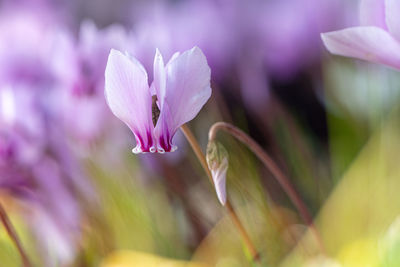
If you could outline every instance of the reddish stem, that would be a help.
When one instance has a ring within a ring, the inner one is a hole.
[[[324,251],[324,247],[319,233],[314,225],[312,217],[308,209],[290,181],[283,173],[278,166],[267,153],[261,147],[258,143],[257,143],[249,136],[241,130],[234,126],[228,123],[224,122],[217,122],[210,128],[209,133],[209,141],[214,141],[219,130],[223,130],[230,134],[241,142],[249,148],[260,160],[272,174],[276,179],[288,196],[299,212],[303,220],[309,225],[315,236],[319,244],[322,251]]]
[[[228,213],[231,218],[241,237],[245,245],[249,251],[252,256],[252,259],[257,262],[260,260],[259,255],[256,249],[242,223],[236,213],[228,198],[225,205],[227,209]],[[182,125],[181,129],[192,148],[201,164],[207,175],[211,183],[214,185],[213,179],[210,171],[208,167],[206,159],[201,149],[201,148],[196,139],[190,130],[186,125]]]
[[[0,219],[7,233],[15,245],[21,257],[23,264],[23,266],[27,267],[31,267],[32,265],[19,239],[15,229],[12,224],[4,208],[0,202]]]

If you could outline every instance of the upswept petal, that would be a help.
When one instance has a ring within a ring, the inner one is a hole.
[[[384,64],[397,69],[400,69],[400,43],[386,31],[380,28],[374,27],[354,27],[338,31],[321,34],[322,40],[329,51],[334,54],[366,60],[377,63]]]
[[[169,143],[172,147],[172,137],[180,126],[194,118],[211,95],[210,78],[211,72],[204,55],[198,47],[194,47],[180,55],[174,56],[166,66],[166,85],[165,90],[162,88],[156,89],[158,100],[161,103],[160,108],[160,117],[155,128],[155,135],[157,140],[164,140],[169,139]],[[169,151],[168,147],[163,147],[165,151]]]
[[[360,5],[360,22],[361,26],[374,26],[379,27],[385,29],[387,29],[385,18],[385,0],[361,0]]]
[[[386,23],[388,27],[390,33],[399,41],[400,41],[400,1],[398,0],[386,0],[385,3],[386,3],[385,8],[386,6]]]
[[[160,100],[163,100],[164,98],[163,94],[165,93],[166,81],[166,72],[164,63],[163,58],[159,50],[157,49],[156,48],[156,53],[155,55],[153,68],[154,78],[154,89],[156,94]]]
[[[167,65],[171,63],[169,62],[171,62],[177,58],[180,54],[180,52],[175,52],[171,57],[167,64]]]
[[[147,152],[156,152],[156,147],[155,140],[153,135],[154,127],[152,123],[152,101],[148,84],[147,74],[142,65],[137,60],[122,53],[116,50],[112,49],[109,56],[105,73],[105,96],[108,104],[113,114],[125,123],[132,131],[136,137],[137,145],[133,150],[134,153]]]

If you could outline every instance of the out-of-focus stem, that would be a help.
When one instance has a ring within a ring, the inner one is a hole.
[[[288,196],[299,212],[302,218],[310,227],[313,232],[322,251],[324,251],[324,247],[319,233],[315,227],[312,217],[310,214],[308,209],[297,192],[294,187],[289,180],[283,173],[277,165],[267,153],[249,136],[241,130],[234,126],[228,123],[224,122],[217,122],[210,128],[209,133],[209,141],[215,140],[218,131],[223,130],[231,135],[240,141],[248,147],[263,163],[276,179]]]
[[[32,265],[24,249],[23,249],[22,245],[14,228],[4,208],[0,202],[0,219],[7,233],[11,239],[14,243],[21,257],[23,264],[24,267],[31,267]]]
[[[225,205],[229,215],[238,231],[244,243],[251,255],[254,261],[259,261],[259,255],[255,247],[248,234],[236,213],[228,198]],[[208,167],[206,159],[203,153],[199,144],[189,128],[185,125],[180,127],[182,131],[192,148],[197,157],[206,173],[211,183],[211,184],[215,185],[214,184],[211,173]]]

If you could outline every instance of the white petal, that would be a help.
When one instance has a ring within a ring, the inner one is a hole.
[[[211,72],[204,55],[198,47],[194,47],[180,55],[176,56],[170,60],[166,67],[167,77],[165,90],[158,88],[161,90],[156,90],[158,99],[160,102],[160,117],[156,126],[156,136],[157,140],[163,135],[172,138],[178,128],[195,117],[210,97],[211,95],[210,78]],[[168,132],[159,130],[166,123]],[[164,103],[168,105],[169,111],[166,110]],[[162,121],[163,118],[167,119],[167,122]],[[170,114],[163,114],[168,112]]]
[[[386,6],[386,22],[390,33],[399,41],[400,41],[400,1],[398,0],[386,0],[385,3],[386,3],[385,8]]]
[[[141,152],[147,152],[154,150],[155,144],[153,136],[153,128],[151,109],[152,101],[147,79],[147,75],[142,65],[136,60],[127,56],[116,50],[111,50],[108,61],[105,73],[105,94],[107,102],[114,115],[127,124],[135,135],[138,144],[134,151],[138,153]]]
[[[154,80],[153,82],[154,90],[160,101],[162,101],[164,98],[165,89],[166,85],[166,72],[162,55],[158,49],[156,49],[156,54],[155,54],[153,70],[154,70]]]
[[[400,43],[386,31],[377,27],[355,27],[338,31],[326,33],[321,35],[325,45],[330,52],[334,54],[366,60],[377,63],[383,64],[400,70]]]
[[[167,64],[167,65],[171,63],[169,62],[171,62],[177,58],[180,54],[180,52],[175,52],[171,57]]]

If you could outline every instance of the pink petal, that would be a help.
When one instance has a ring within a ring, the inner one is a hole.
[[[105,94],[107,102],[114,115],[128,125],[136,137],[137,145],[133,150],[134,153],[147,152],[156,152],[155,144],[153,134],[154,127],[152,121],[152,101],[147,79],[147,74],[142,66],[136,59],[127,56],[116,50],[112,49],[109,56],[105,73]]]
[[[166,72],[164,63],[163,58],[159,50],[157,48],[156,50],[156,54],[155,54],[153,70],[154,70],[154,87],[155,93],[158,97],[158,98],[161,102],[164,98],[165,89],[166,85]]]
[[[400,70],[400,43],[387,32],[385,30],[375,27],[356,27],[322,34],[321,36],[325,45],[330,52],[334,54],[361,59],[377,63],[381,63]]]
[[[198,47],[194,47],[180,55],[174,56],[166,66],[167,79],[165,89],[161,88],[157,89],[157,96],[160,103],[160,116],[155,129],[155,133],[156,139],[161,141],[168,140],[165,144],[164,150],[169,152],[168,148],[173,148],[172,143],[172,138],[178,128],[195,117],[203,106],[211,96],[210,78],[211,72],[204,55]],[[160,147],[163,144],[159,143]]]
[[[386,5],[386,22],[390,33],[396,38],[400,41],[400,1],[398,0],[387,0],[385,1]]]
[[[171,57],[167,64],[167,65],[171,63],[169,62],[171,62],[177,58],[180,54],[180,52],[175,52]]]
[[[384,29],[388,29],[387,28],[385,20],[385,0],[361,0],[360,5],[360,24],[363,26],[376,26]]]
[[[155,54],[153,70],[154,75],[154,80],[150,88],[151,94],[154,95],[158,95],[158,98],[163,101],[165,98],[166,76],[166,71],[162,55],[158,49],[156,49],[156,54]],[[175,52],[170,59],[167,64],[167,65],[173,60],[179,56],[180,54],[179,52]],[[157,101],[157,105],[159,106],[159,101]]]

